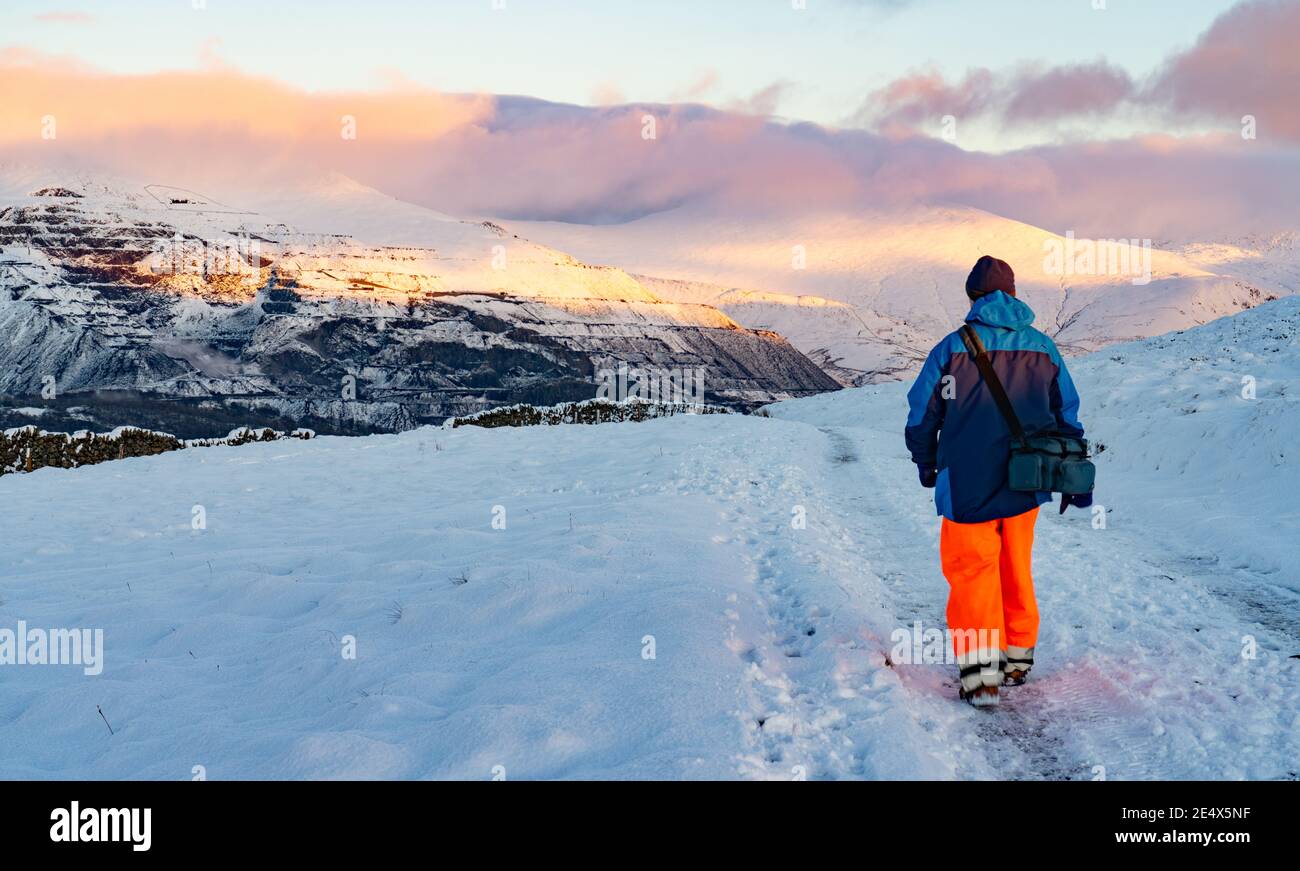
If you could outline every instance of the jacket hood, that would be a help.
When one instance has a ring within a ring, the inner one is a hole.
[[[965,320],[969,322],[978,322],[988,326],[1006,329],[1017,330],[1030,326],[1035,318],[1035,314],[1027,304],[1001,291],[995,291],[975,300]]]

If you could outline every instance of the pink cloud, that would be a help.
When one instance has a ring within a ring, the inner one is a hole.
[[[928,125],[937,125],[943,116],[950,115],[964,118],[984,114],[994,102],[998,89],[995,73],[986,69],[971,70],[960,82],[950,84],[936,71],[923,71],[894,80],[871,94],[850,120],[851,125],[870,126],[890,133],[918,129]]]
[[[1300,81],[1300,4],[1290,0],[1247,0],[1220,16],[1191,49],[1172,55],[1158,72],[1145,81],[1135,81],[1123,70],[1104,61],[1064,66],[1032,65],[1009,70],[975,69],[953,82],[934,72],[922,71],[894,80],[869,94],[851,120],[854,124],[886,132],[932,130],[949,113],[963,120],[987,118],[1005,127],[1106,116],[1118,110],[1146,113],[1154,130],[1164,125],[1206,121],[1221,130],[1237,128],[1245,115],[1256,115],[1261,134],[1300,143],[1300,113],[1296,108],[1296,83]]]
[[[1084,116],[1109,112],[1133,95],[1134,83],[1126,72],[1103,61],[1091,64],[1054,67],[1043,70],[1024,70],[1015,76],[1010,87],[1011,92],[1004,108],[1004,117],[1011,122],[1048,120],[1062,116]]]
[[[339,140],[343,115],[366,119],[361,131],[379,140],[428,140],[480,117],[491,108],[486,98],[413,90],[372,93],[307,93],[267,79],[245,75],[224,64],[215,52],[215,44],[205,44],[202,71],[136,75],[111,75],[95,71],[68,59],[43,56],[20,49],[0,50],[0,80],[7,98],[0,105],[0,142],[18,145],[40,138],[40,118],[49,115],[57,118],[59,142],[71,148],[93,147],[99,140],[156,131],[185,136],[196,132],[328,149]]]
[[[720,81],[720,74],[716,69],[710,68],[702,71],[696,79],[685,88],[677,92],[673,99],[680,101],[691,102],[701,100],[716,88]]]
[[[0,91],[12,96],[0,105],[0,159],[60,159],[112,169],[163,184],[212,179],[254,185],[336,170],[399,198],[459,215],[597,222],[623,221],[685,204],[748,214],[848,210],[919,202],[973,205],[1053,229],[1095,236],[1214,238],[1295,226],[1294,202],[1300,199],[1300,154],[1293,148],[1227,136],[1184,139],[1162,136],[1120,142],[1063,145],[998,155],[968,153],[939,140],[773,122],[763,114],[687,105],[573,106],[525,98],[443,94],[409,83],[385,92],[313,94],[224,68],[143,76],[110,75],[20,51],[0,52]],[[898,105],[942,98],[940,80],[924,77],[896,87]],[[1087,108],[1107,99],[1105,70],[1081,88],[1072,105]],[[41,140],[41,118],[56,116],[58,140]],[[341,136],[343,116],[355,119],[356,139]],[[972,105],[982,98],[974,85],[963,92]]]
[[[1036,166],[1051,182],[1030,193],[997,186],[974,192],[963,200],[986,209],[1060,232],[1071,228],[1081,235],[1101,237],[1141,237],[1183,239],[1231,239],[1251,234],[1298,229],[1294,202],[1300,201],[1300,153],[1292,148],[1272,148],[1258,142],[1246,142],[1234,134],[1192,138],[1153,136],[1110,142],[1035,148],[1007,156]]]
[[[1210,118],[1228,125],[1237,125],[1243,115],[1252,114],[1258,118],[1261,137],[1275,136],[1300,143],[1300,50],[1300,4],[1290,0],[1254,0],[1238,5],[1215,21],[1191,49],[1170,59],[1145,94],[1148,103],[1167,106],[1179,113]]]
[[[1103,61],[1087,64],[1064,66],[1025,65],[1007,72],[981,68],[969,70],[961,80],[951,83],[935,71],[918,72],[893,81],[871,93],[851,119],[851,123],[886,131],[916,130],[937,126],[941,117],[948,114],[960,119],[989,117],[1005,125],[1029,123],[1107,113],[1136,96],[1135,85],[1126,72]]]

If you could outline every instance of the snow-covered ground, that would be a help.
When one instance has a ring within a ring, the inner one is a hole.
[[[952,666],[885,664],[891,633],[914,624],[941,629],[946,588],[937,561],[938,522],[902,446],[905,384],[861,388],[774,406],[771,417],[695,416],[633,424],[445,431],[215,448],[0,478],[0,626],[103,628],[103,674],[72,666],[0,665],[0,777],[190,778],[200,764],[209,778],[605,778],[1298,778],[1300,767],[1300,582],[1294,569],[1299,481],[1285,450],[1300,421],[1292,386],[1300,368],[1300,300],[1285,299],[1186,333],[1113,347],[1073,363],[1090,437],[1102,444],[1098,499],[1106,508],[1104,529],[1089,514],[1046,507],[1039,522],[1035,572],[1044,622],[1034,676],[992,712],[957,703]],[[1242,397],[1243,376],[1254,377],[1254,398]]]

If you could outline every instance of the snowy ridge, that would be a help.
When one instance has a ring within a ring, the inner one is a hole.
[[[18,397],[40,395],[52,380],[59,394],[112,390],[189,405],[191,414],[206,401],[328,427],[397,430],[510,402],[571,401],[594,395],[593,373],[604,358],[648,367],[707,367],[713,400],[742,407],[828,389],[836,384],[777,335],[743,328],[708,304],[664,301],[620,269],[591,266],[506,232],[498,225],[451,220],[333,176],[317,187],[256,195],[290,218],[235,205],[235,193],[219,198],[174,186],[69,174],[10,171],[0,186],[0,328],[13,338],[0,352],[0,393]]]
[[[932,344],[959,324],[966,311],[965,278],[977,258],[988,253],[1008,261],[1016,271],[1018,294],[1038,313],[1040,325],[1070,355],[1203,323],[1297,290],[1295,269],[1249,267],[1246,257],[1207,258],[1204,251],[1150,250],[1150,283],[1134,284],[1143,268],[1124,273],[1105,256],[1096,260],[1090,273],[1051,267],[1047,252],[1075,250],[1074,262],[1087,265],[1084,248],[1067,249],[1070,241],[1058,234],[972,208],[916,207],[875,212],[772,217],[737,217],[689,209],[668,211],[622,225],[590,226],[540,222],[511,222],[517,231],[599,263],[615,263],[636,273],[668,280],[648,283],[662,297],[715,304],[747,327],[776,330],[844,383],[872,383],[900,378],[918,368]],[[842,310],[804,302],[809,298],[848,307]],[[736,288],[752,296],[736,299]]]

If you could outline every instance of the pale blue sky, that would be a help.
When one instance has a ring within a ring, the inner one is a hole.
[[[6,0],[0,8],[0,47],[17,45],[51,54],[71,55],[90,65],[122,73],[196,68],[205,48],[241,71],[269,76],[312,90],[381,88],[394,74],[441,90],[523,94],[558,101],[589,103],[602,96],[638,101],[687,100],[697,82],[716,82],[695,98],[724,107],[779,82],[789,85],[777,107],[781,115],[833,124],[853,113],[867,92],[908,71],[931,65],[954,77],[973,66],[1007,67],[1028,59],[1060,64],[1104,57],[1138,75],[1152,69],[1171,51],[1190,45],[1218,15],[1233,5],[1229,0],[1107,0],[1105,11],[1093,10],[1093,0],[807,0],[807,10],[793,11],[790,0],[505,0],[506,9],[495,12],[487,0],[206,0],[206,10],[192,9],[193,0],[73,0],[58,2]],[[36,16],[49,12],[89,14],[90,21],[40,21]]]

